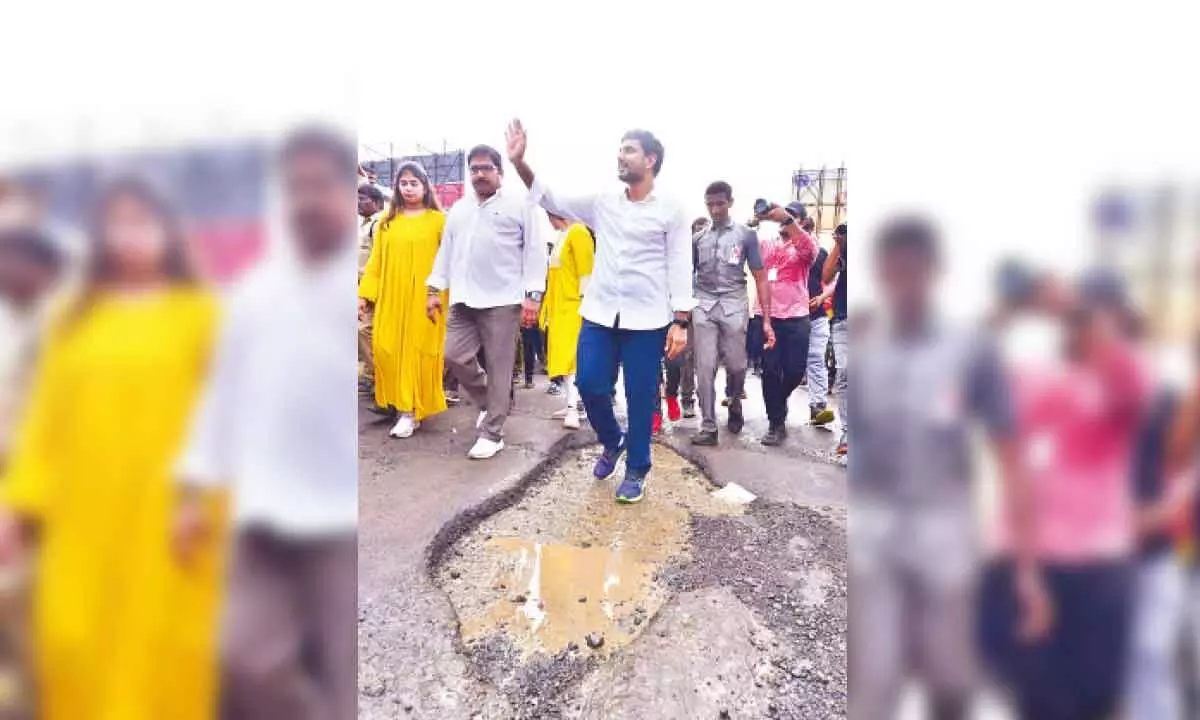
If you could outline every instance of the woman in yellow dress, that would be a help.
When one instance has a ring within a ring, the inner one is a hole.
[[[188,567],[179,565],[171,551],[170,530],[176,500],[172,469],[207,370],[217,317],[215,299],[191,279],[182,232],[171,211],[147,183],[122,179],[103,188],[98,202],[91,267],[80,295],[55,317],[39,358],[34,385],[0,489],[0,556],[13,561],[31,533],[36,539],[32,628],[38,716],[47,720],[161,720],[209,720],[217,707],[217,634],[221,540],[214,537]],[[220,522],[221,503],[214,497],[212,521]]]
[[[574,429],[581,427],[578,406],[579,398],[575,383],[577,344],[582,325],[579,309],[593,268],[595,241],[591,230],[582,224],[570,224],[562,218],[548,213],[552,225],[558,233],[550,253],[546,292],[541,313],[541,323],[547,334],[548,342],[547,372],[550,377],[563,377],[566,408],[555,413],[555,417],[562,417],[565,428]]]
[[[373,348],[375,368],[375,398],[377,407],[398,417],[389,435],[399,438],[410,438],[423,419],[441,412],[447,408],[443,384],[445,325],[444,314],[432,323],[426,315],[426,283],[439,247],[445,218],[426,172],[417,162],[407,162],[401,165],[396,178],[394,195],[388,213],[377,225],[375,240],[359,286],[360,315],[373,305]]]

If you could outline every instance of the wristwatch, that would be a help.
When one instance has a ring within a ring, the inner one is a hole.
[[[525,297],[530,300],[537,303],[543,302],[542,301],[544,294],[541,292],[534,291],[532,292],[526,292]]]
[[[690,327],[690,321],[686,319],[680,319],[676,318],[672,320],[672,324],[686,330]]]
[[[440,295],[442,291],[439,289],[431,286],[427,286],[427,296],[433,296]]]

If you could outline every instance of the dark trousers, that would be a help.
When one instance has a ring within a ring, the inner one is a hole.
[[[653,330],[630,330],[609,328],[584,320],[578,343],[576,383],[590,423],[604,447],[611,449],[619,445],[622,435],[613,407],[612,400],[619,370],[623,371],[628,416],[627,447],[627,467],[637,470],[649,469],[651,465],[651,429],[662,372],[662,363],[667,327]]]
[[[521,341],[523,352],[523,362],[524,378],[527,383],[533,382],[535,368],[539,360],[544,364],[546,360],[545,347],[541,331],[538,327],[521,328]]]
[[[1033,644],[1022,644],[1015,636],[1019,610],[1014,591],[1014,573],[1011,563],[1000,562],[987,569],[981,591],[980,640],[991,669],[1013,691],[1022,720],[1105,720],[1114,716],[1122,698],[1131,628],[1133,588],[1133,565],[1125,561],[1099,561],[1069,566],[1046,565],[1041,568],[1054,609],[1054,623],[1047,637]]]
[[[349,720],[355,717],[357,700],[357,540],[353,534],[321,540],[289,540],[265,530],[240,530],[236,539],[226,610],[222,710],[222,720]]]
[[[762,316],[755,316],[750,319],[747,331],[746,342],[747,355],[749,367],[754,368],[758,368],[762,366],[764,354],[765,334],[763,328]]]
[[[762,363],[762,385],[765,405],[769,422],[772,427],[781,426],[786,423],[788,412],[788,401],[791,395],[800,385],[807,363],[811,325],[808,317],[785,319],[773,319],[772,324],[776,338],[776,347],[764,351]],[[756,318],[759,324],[759,331],[762,332],[761,318]]]

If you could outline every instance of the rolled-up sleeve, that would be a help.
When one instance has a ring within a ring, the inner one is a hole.
[[[689,219],[682,205],[675,211],[667,233],[667,256],[668,288],[672,312],[691,312],[697,304],[693,294],[693,245]]]
[[[529,195],[532,203],[539,206],[549,212],[568,220],[579,222],[591,227],[596,227],[595,207],[598,195],[560,196],[554,193],[536,177],[529,191]]]
[[[531,197],[521,204],[524,229],[523,264],[523,289],[526,293],[532,292],[543,293],[546,288],[547,260],[546,242],[549,237],[548,233],[549,221],[538,209]]]
[[[455,220],[456,211],[452,208],[446,217],[440,241],[431,272],[426,281],[426,286],[441,290],[447,290],[450,284],[449,271],[455,237],[454,229],[457,224]]]

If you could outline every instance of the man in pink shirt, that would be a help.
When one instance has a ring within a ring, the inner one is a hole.
[[[787,437],[786,423],[789,397],[800,385],[806,371],[810,331],[808,282],[809,272],[818,250],[815,240],[798,225],[806,215],[803,205],[797,202],[785,207],[774,207],[760,218],[780,223],[780,238],[761,241],[760,250],[769,290],[771,323],[775,332],[776,344],[764,352],[762,382],[769,427],[762,441],[765,446],[781,445]]]

